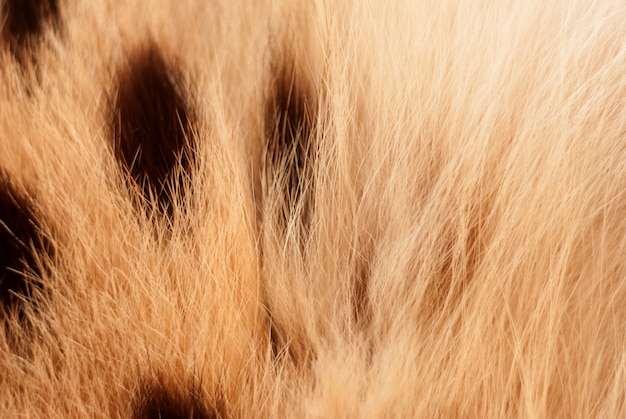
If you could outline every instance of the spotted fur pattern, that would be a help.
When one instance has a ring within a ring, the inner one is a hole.
[[[626,7],[622,0],[492,1],[294,1],[2,0],[0,52],[0,417],[248,418],[253,417],[626,417]]]

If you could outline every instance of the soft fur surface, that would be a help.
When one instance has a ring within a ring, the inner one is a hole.
[[[0,417],[374,417],[599,417],[626,417],[626,6],[622,0],[496,1],[485,0],[311,1],[3,0],[0,57]]]

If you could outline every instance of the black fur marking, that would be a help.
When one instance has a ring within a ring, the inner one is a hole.
[[[183,90],[181,75],[177,68],[167,63],[156,45],[151,44],[132,55],[129,62],[118,72],[118,88],[113,110],[114,154],[121,165],[143,189],[144,196],[148,199],[154,194],[162,212],[171,215],[173,198],[172,189],[177,189],[182,182],[182,174],[176,176],[175,171],[180,163],[185,173],[190,169],[192,156],[191,129],[193,125],[192,109]]]
[[[36,262],[35,253],[52,255],[53,251],[51,244],[41,234],[41,219],[31,198],[27,194],[20,191],[11,183],[6,175],[0,173],[0,303],[5,311],[15,310],[21,314],[22,298],[29,299],[35,287],[41,289],[41,284],[31,282],[26,274],[41,276],[41,270]]]
[[[4,0],[2,3],[2,17],[3,21],[2,34],[4,39],[8,44],[11,51],[19,60],[23,60],[27,55],[32,53],[31,49],[38,43],[42,35],[47,27],[57,28],[59,24],[59,4],[58,0]]]
[[[271,69],[272,73],[269,92],[265,108],[265,135],[267,143],[267,154],[265,160],[265,166],[270,168],[270,177],[280,176],[284,186],[284,193],[286,204],[285,218],[289,218],[295,206],[304,198],[306,216],[307,205],[306,190],[311,190],[311,160],[313,156],[314,124],[316,117],[316,105],[311,84],[308,79],[299,74],[293,61],[289,59],[283,59],[274,63]]]
[[[170,383],[166,384],[167,380],[159,379],[155,379],[148,382],[143,382],[139,390],[133,410],[133,417],[137,419],[185,419],[189,418],[198,419],[215,419],[227,417],[223,403],[217,402],[215,406],[208,408],[203,400],[199,389],[193,386],[186,389]]]

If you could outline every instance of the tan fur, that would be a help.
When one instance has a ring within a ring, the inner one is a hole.
[[[171,1],[61,1],[62,30],[44,35],[36,63],[20,66],[5,47],[0,58],[0,167],[35,193],[58,251],[42,277],[51,294],[27,314],[35,326],[22,332],[17,349],[0,333],[0,417],[129,417],[144,382],[166,377],[167,386],[196,386],[204,403],[231,417],[626,417],[626,13],[623,1],[316,1]],[[107,114],[116,70],[130,52],[151,38],[180,70],[199,118],[194,130],[196,162],[172,227],[150,207],[146,214],[132,205],[134,193],[111,154]],[[298,77],[314,91],[314,152],[310,158],[310,210],[302,206],[283,224],[277,211],[285,202],[264,156],[264,112],[273,63],[283,53],[294,64]],[[307,228],[298,225],[307,210]]]

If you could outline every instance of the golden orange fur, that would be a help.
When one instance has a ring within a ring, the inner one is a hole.
[[[41,31],[24,34],[5,23],[0,51],[0,169],[19,205],[8,204],[8,215],[25,218],[53,250],[26,236],[18,258],[0,274],[25,280],[25,291],[7,288],[0,335],[0,417],[278,417],[626,417],[626,7],[622,0],[496,1],[236,1],[58,0],[58,17],[43,13]],[[151,156],[158,163],[175,155],[174,170],[156,174],[132,171]],[[163,68],[136,69],[147,48],[163,59]],[[9,244],[22,236],[0,212],[0,232]],[[179,134],[190,144],[160,156],[161,145]],[[120,161],[119,141],[140,143]],[[127,70],[132,112],[123,106]],[[147,73],[156,81],[141,91],[135,89]],[[151,138],[163,136],[152,150]],[[132,137],[142,128],[148,137]]]

